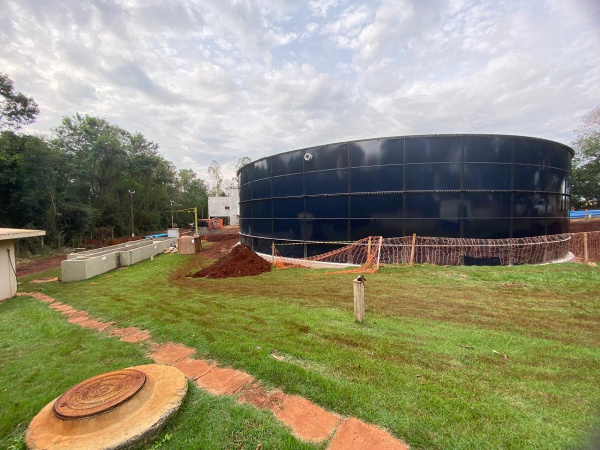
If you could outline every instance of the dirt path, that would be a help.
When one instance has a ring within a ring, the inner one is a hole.
[[[61,254],[53,256],[42,258],[38,258],[27,260],[17,260],[17,268],[16,266],[17,277],[21,277],[51,269],[56,267],[60,267],[62,261],[67,259],[67,254]]]
[[[64,314],[70,323],[117,337],[122,341],[130,343],[146,342],[149,349],[148,357],[158,364],[170,365],[179,369],[200,388],[214,395],[223,395],[236,396],[239,402],[249,404],[257,408],[271,411],[277,419],[290,428],[296,437],[306,442],[321,443],[331,439],[328,450],[347,450],[373,448],[384,450],[407,450],[410,446],[396,439],[386,431],[352,417],[344,417],[324,409],[303,397],[288,395],[279,390],[268,391],[248,373],[231,368],[223,368],[212,362],[193,358],[196,350],[179,343],[157,343],[152,341],[150,332],[133,327],[123,328],[116,327],[114,322],[103,322],[90,317],[87,312],[72,307],[42,293],[18,293],[17,296],[29,296],[47,304],[51,308]]]

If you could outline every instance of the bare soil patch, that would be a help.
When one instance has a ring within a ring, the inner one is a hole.
[[[203,243],[203,247],[198,256],[206,258],[218,259],[230,252],[233,247],[237,244],[239,238],[237,234],[233,235],[212,235],[210,240],[206,243]]]
[[[596,231],[600,231],[600,218],[595,218],[591,219],[585,219],[571,220],[569,227],[569,232],[573,233],[586,232]]]
[[[68,259],[66,254],[57,255],[43,258],[38,258],[27,260],[21,259],[17,259],[17,268],[16,266],[17,277],[21,277],[51,269],[56,267],[60,267],[61,261]]]
[[[221,258],[211,265],[188,276],[195,278],[199,278],[203,277],[210,278],[224,278],[248,276],[254,276],[271,270],[271,264],[259,256],[246,245],[241,244],[234,247],[229,254]]]

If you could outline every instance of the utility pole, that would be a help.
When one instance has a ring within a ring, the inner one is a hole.
[[[130,195],[131,199],[131,236],[134,237],[134,227],[133,208],[133,194],[135,194],[135,191],[133,191],[129,190]]]
[[[171,228],[174,228],[173,211],[173,205],[174,201],[172,200],[170,200],[171,208]]]

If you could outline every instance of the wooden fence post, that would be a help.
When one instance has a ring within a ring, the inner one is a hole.
[[[354,315],[356,320],[360,322],[364,321],[365,315],[364,290],[364,281],[353,280],[354,306]]]
[[[272,243],[272,267],[276,266],[275,265],[275,246],[273,241]]]
[[[584,231],[583,236],[584,255],[584,263],[588,263],[588,233]]]
[[[377,257],[376,270],[379,270],[380,261],[382,242],[383,244],[383,238],[381,235],[379,241]]]
[[[411,250],[409,266],[413,266],[414,260],[415,251],[416,237],[416,233],[414,233],[412,239],[412,243]]]

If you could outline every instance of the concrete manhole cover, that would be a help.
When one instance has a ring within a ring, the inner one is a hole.
[[[171,415],[175,413],[181,405],[186,394],[188,384],[185,375],[175,367],[156,364],[150,364],[128,368],[95,376],[72,387],[58,398],[50,402],[33,418],[26,432],[26,444],[29,449],[86,448],[120,449],[147,443],[155,437]]]
[[[95,376],[71,388],[58,398],[53,407],[53,412],[58,418],[66,420],[90,417],[108,412],[130,399],[144,387],[146,380],[146,376],[142,371],[131,369],[125,369]]]

